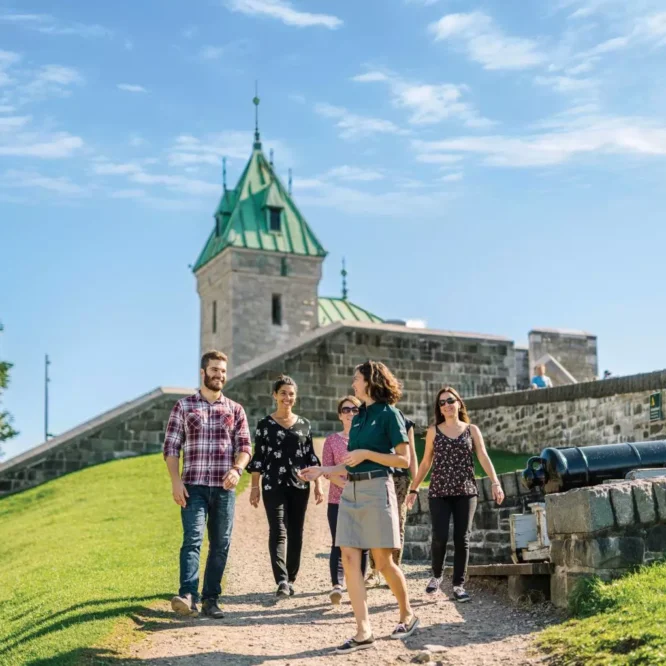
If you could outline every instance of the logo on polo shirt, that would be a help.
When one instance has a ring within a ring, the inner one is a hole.
[[[372,426],[376,425],[376,420],[372,420],[374,421],[370,424]]]

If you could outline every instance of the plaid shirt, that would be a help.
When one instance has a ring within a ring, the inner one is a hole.
[[[178,400],[171,412],[167,426],[163,448],[164,457],[170,456],[179,457],[182,449],[183,455],[182,481],[187,484],[222,487],[225,474],[231,469],[237,456],[243,452],[252,455],[251,441],[245,412],[241,405],[230,400],[222,395],[220,399],[211,404],[199,392],[195,394]]]

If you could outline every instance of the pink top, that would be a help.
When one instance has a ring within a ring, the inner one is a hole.
[[[340,433],[335,433],[328,436],[325,441],[323,446],[322,461],[322,466],[335,466],[341,464],[348,451],[348,437]],[[328,503],[333,504],[339,504],[341,495],[343,489],[331,482],[329,486]]]

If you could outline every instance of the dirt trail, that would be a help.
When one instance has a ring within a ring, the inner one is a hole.
[[[469,585],[474,600],[467,604],[457,604],[443,595],[434,601],[423,593],[429,572],[423,565],[404,566],[414,607],[421,620],[421,629],[405,642],[388,639],[398,619],[396,603],[387,588],[370,589],[368,594],[373,630],[378,640],[374,648],[345,656],[334,655],[333,648],[354,634],[353,616],[346,595],[341,606],[332,607],[328,599],[329,588],[328,557],[330,542],[325,503],[316,506],[312,497],[306,520],[302,565],[294,597],[279,602],[275,600],[268,550],[268,526],[262,506],[255,510],[249,505],[249,491],[239,496],[223,606],[226,614],[225,620],[193,619],[174,619],[158,625],[145,640],[130,648],[129,659],[159,666],[226,665],[230,666],[283,665],[382,664],[409,663],[431,647],[432,661],[444,664],[513,666],[545,663],[532,647],[532,635],[545,624],[554,621],[554,616],[544,607],[519,608],[507,603],[502,593]]]

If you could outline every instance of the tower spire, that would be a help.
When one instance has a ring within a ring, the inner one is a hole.
[[[226,157],[223,157],[222,163],[223,167],[222,175],[223,177],[223,188],[225,192],[227,188],[226,175],[227,177],[226,168]]]
[[[347,301],[348,295],[347,283],[346,279],[347,275],[345,258],[343,256],[342,263],[342,268],[341,272],[342,280],[342,299]]]
[[[261,145],[259,129],[259,109],[260,99],[258,96],[258,84],[255,80],[255,96],[253,99],[253,103],[255,107],[255,127],[254,140],[255,138],[254,147],[256,149],[261,149]]]
[[[270,152],[270,166],[273,167],[274,165],[274,151],[271,147]]]
[[[288,171],[288,193],[291,197],[292,193],[292,171],[291,167]]]

